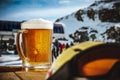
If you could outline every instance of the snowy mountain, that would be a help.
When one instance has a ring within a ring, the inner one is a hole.
[[[112,42],[110,41],[115,42],[120,42],[120,0],[98,0],[100,1],[95,1],[94,3],[87,7],[83,9],[81,9],[73,13],[66,16],[60,18],[55,21],[56,22],[61,22],[65,24],[65,36],[68,40],[68,42],[75,42],[92,41],[99,41]]]

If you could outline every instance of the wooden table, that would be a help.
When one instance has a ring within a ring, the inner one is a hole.
[[[45,77],[48,70],[42,71],[27,71],[29,72],[24,71],[22,67],[11,67],[7,66],[9,67],[5,66],[0,66],[0,80],[45,80]]]

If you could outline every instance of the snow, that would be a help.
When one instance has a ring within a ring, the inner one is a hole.
[[[85,9],[91,9],[91,7],[94,11],[95,10],[108,9],[109,8],[110,9],[114,8],[112,7],[113,5],[113,3],[118,2],[120,1],[117,0],[112,2],[106,3],[108,2],[104,3],[106,2],[97,1],[95,2],[95,6],[92,6]]]
[[[95,4],[95,6],[91,6],[84,9],[84,13],[85,12],[82,16],[83,20],[83,23],[82,21],[78,21],[75,17],[75,13],[72,13],[70,16],[69,14],[67,19],[64,17],[60,22],[64,23],[66,27],[65,30],[65,36],[68,40],[68,43],[72,41],[72,40],[73,39],[69,38],[69,34],[73,34],[76,30],[80,30],[78,29],[84,26],[89,28],[88,31],[89,34],[90,30],[90,29],[94,29],[98,31],[97,38],[96,40],[99,41],[108,41],[108,42],[112,40],[103,40],[103,37],[100,35],[106,31],[106,29],[110,28],[111,26],[115,26],[117,24],[119,27],[120,25],[120,23],[108,22],[101,22],[99,19],[98,13],[95,14],[95,20],[90,19],[87,15],[86,11],[90,9],[97,10],[97,11],[102,9],[105,8],[111,9],[113,5],[114,2],[104,3],[106,2],[100,2],[102,3],[96,1],[96,6]],[[97,3],[98,3],[99,3],[98,5]]]
[[[80,28],[84,26],[85,26],[89,27],[89,31],[90,29],[91,28],[95,29],[99,31],[97,37],[99,39],[96,39],[102,41],[102,36],[100,34],[104,32],[105,32],[106,29],[110,27],[109,26],[114,26],[116,23],[102,22],[99,20],[97,15],[94,16],[96,17],[94,22],[93,20],[88,18],[86,14],[82,16],[84,18],[84,22],[80,21],[76,21],[78,20],[73,16],[70,16],[68,20],[66,19],[62,20],[61,22],[65,24],[67,26],[65,30],[65,34],[66,38],[70,41],[72,41],[69,37],[68,35],[70,34],[74,34],[72,33],[74,32]],[[108,26],[106,25],[110,25]]]
[[[0,66],[22,66],[22,61],[20,59],[18,55],[15,55],[11,54],[9,55],[2,55],[0,58]]]

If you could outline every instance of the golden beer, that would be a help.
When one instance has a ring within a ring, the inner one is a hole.
[[[23,45],[24,49],[24,53],[26,53],[26,57],[29,59],[29,63],[32,65],[39,64],[47,64],[51,61],[50,56],[51,58],[51,49],[50,45],[51,47],[52,37],[52,30],[48,29],[31,29],[27,30],[27,31],[23,33],[23,41],[24,47]]]
[[[34,21],[29,21],[22,23],[22,26],[20,31],[17,35],[17,40],[16,38],[17,44],[16,43],[17,47],[17,50],[23,62],[23,66],[26,68],[30,68],[28,69],[32,68],[34,69],[35,68],[46,68],[50,67],[51,61],[52,61],[51,58],[52,57],[51,50],[52,38],[52,34],[53,24],[49,22],[47,22],[43,20],[32,20]],[[20,42],[19,40],[20,34],[22,35],[21,40],[22,38],[21,42],[22,40],[21,44],[22,43],[20,47],[19,42]]]

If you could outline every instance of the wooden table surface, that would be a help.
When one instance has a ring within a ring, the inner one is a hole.
[[[22,69],[24,68],[17,66],[19,67],[11,67],[7,66],[9,67],[5,66],[0,66],[0,80],[45,80],[46,74],[48,70],[42,71],[29,71],[27,72]]]

